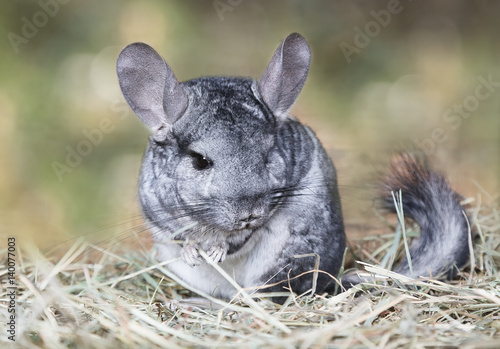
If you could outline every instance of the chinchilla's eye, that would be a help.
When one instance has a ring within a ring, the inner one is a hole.
[[[198,170],[205,170],[213,166],[213,162],[209,159],[201,154],[197,153],[193,151],[191,151],[187,154],[192,158],[192,163],[194,168]]]

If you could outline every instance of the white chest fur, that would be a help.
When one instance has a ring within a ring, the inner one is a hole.
[[[272,218],[265,226],[255,231],[249,240],[241,249],[232,255],[228,255],[225,261],[218,265],[243,288],[260,286],[266,282],[262,277],[271,269],[276,266],[276,262],[283,250],[290,233],[286,222],[290,220],[285,213],[280,213]],[[156,244],[157,253],[160,260],[178,259],[166,266],[195,289],[208,293],[216,297],[229,299],[235,295],[236,290],[220,273],[207,263],[192,267],[185,263],[180,257],[181,245],[172,243]]]

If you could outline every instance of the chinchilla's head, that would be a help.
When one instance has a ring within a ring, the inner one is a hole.
[[[283,140],[288,118],[287,112],[296,99],[306,79],[310,61],[310,50],[303,37],[298,34],[291,34],[283,42],[274,54],[265,72],[260,80],[241,78],[202,78],[179,83],[167,63],[148,45],[139,42],[129,45],[120,54],[117,65],[118,76],[122,91],[129,105],[152,132],[148,149],[144,158],[139,189],[140,200],[147,218],[161,227],[162,220],[178,217],[188,217],[201,225],[228,232],[257,227],[265,223],[279,204],[281,197],[285,195],[290,176],[290,146],[283,146],[291,140]]]

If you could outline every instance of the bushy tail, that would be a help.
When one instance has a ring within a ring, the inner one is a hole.
[[[421,276],[426,277],[430,276],[445,278],[452,278],[467,262],[469,258],[469,229],[466,217],[460,204],[460,196],[451,189],[445,178],[430,168],[424,155],[422,154],[403,152],[393,157],[389,170],[383,181],[382,190],[383,205],[395,213],[394,201],[391,192],[397,193],[401,189],[404,217],[413,219],[420,227],[420,237],[412,243],[410,250],[412,269],[411,273],[407,258],[403,257],[402,262],[393,270],[404,275],[416,278]]]
[[[395,272],[412,278],[425,277],[433,277],[450,279],[466,264],[469,258],[469,228],[466,217],[460,204],[460,196],[451,189],[445,178],[430,168],[426,158],[423,154],[417,153],[402,152],[392,158],[389,170],[383,179],[382,188],[382,201],[385,208],[396,213],[392,192],[398,195],[401,189],[404,217],[414,220],[420,227],[420,237],[411,242],[410,254],[412,267],[411,271],[406,254],[398,266],[394,267]],[[341,278],[343,286],[347,288],[366,280],[356,274],[348,274]]]

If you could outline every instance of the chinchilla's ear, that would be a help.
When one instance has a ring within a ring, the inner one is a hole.
[[[171,69],[159,54],[147,44],[141,43],[133,43],[124,48],[120,54],[117,63],[117,72],[121,89],[126,100],[132,109],[149,128],[156,132],[166,124],[173,124],[184,112],[188,103],[187,96]]]
[[[260,95],[269,108],[279,117],[285,115],[297,98],[306,80],[309,69],[311,57],[311,52],[309,46],[304,38],[299,33],[293,33],[287,36],[275,52],[262,77],[258,82],[258,87]]]

